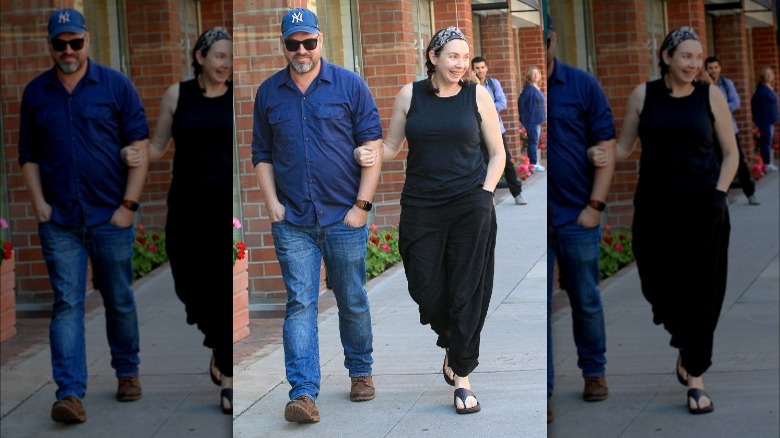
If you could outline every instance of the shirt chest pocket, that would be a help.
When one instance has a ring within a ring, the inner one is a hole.
[[[297,137],[294,133],[298,132],[297,131],[292,122],[293,116],[293,111],[284,111],[276,110],[268,113],[268,123],[270,124],[274,142],[274,146],[278,148],[285,148],[286,145],[293,144]]]
[[[547,110],[549,119],[555,121],[575,120],[579,118],[579,111],[575,105],[560,104],[558,105],[548,105]]]
[[[344,107],[333,105],[325,105],[315,108],[314,113],[313,111],[317,132],[323,140],[334,141],[343,141],[352,142],[352,125],[349,113]]]

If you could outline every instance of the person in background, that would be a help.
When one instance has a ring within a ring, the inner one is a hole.
[[[653,323],[664,326],[671,336],[670,345],[679,350],[675,369],[678,381],[687,388],[687,408],[692,415],[713,412],[714,405],[703,384],[702,376],[711,365],[714,336],[726,290],[730,228],[727,191],[736,172],[739,159],[730,111],[723,93],[707,81],[697,80],[702,68],[703,49],[697,34],[691,27],[684,26],[673,30],[665,38],[659,51],[660,79],[638,85],[630,95],[617,149],[617,159],[624,159],[631,153],[638,138],[641,142],[640,171],[634,201],[633,246],[643,294],[652,307]],[[667,237],[686,229],[687,251],[669,251]],[[659,215],[658,211],[674,211],[674,215]]]
[[[604,312],[598,285],[600,279],[599,260],[602,214],[606,207],[606,199],[614,173],[614,148],[615,128],[611,109],[602,88],[593,76],[559,61],[556,57],[557,36],[548,15],[547,42],[548,104],[548,239],[547,289],[548,297],[547,321],[548,325],[547,367],[548,423],[553,419],[549,399],[553,394],[554,379],[552,337],[550,322],[554,266],[557,259],[561,287],[568,295],[572,310],[574,339],[584,382],[583,399],[589,403],[608,399],[608,388],[605,376],[606,354],[606,336]],[[602,167],[595,167],[591,158],[592,148],[601,148],[608,152]]]
[[[324,39],[317,16],[309,10],[297,8],[287,12],[282,19],[281,37],[288,66],[270,77],[259,86],[255,100],[252,160],[271,223],[272,236],[288,296],[283,332],[286,374],[291,386],[283,417],[289,422],[312,423],[321,420],[315,403],[320,389],[320,372],[317,318],[321,266],[323,258],[339,311],[341,341],[351,382],[350,399],[355,402],[372,400],[376,395],[372,378],[373,342],[369,301],[364,285],[366,274],[365,260],[368,231],[366,223],[381,170],[381,160],[376,167],[362,167],[354,161],[353,152],[359,144],[381,149],[382,127],[377,107],[366,83],[355,73],[326,62],[321,53]]]
[[[55,422],[82,423],[88,419],[83,405],[88,379],[84,319],[88,261],[91,262],[94,286],[101,294],[105,310],[107,336],[111,354],[111,364],[118,380],[117,401],[137,401],[142,395],[139,374],[140,340],[136,305],[131,285],[133,278],[132,260],[134,236],[133,221],[147,173],[148,161],[142,158],[137,167],[129,169],[120,158],[121,147],[130,144],[144,151],[148,148],[149,129],[145,112],[135,87],[125,75],[97,63],[88,57],[90,37],[83,14],[74,9],[64,8],[56,11],[49,17],[47,45],[55,66],[36,77],[25,87],[21,105],[19,143],[19,164],[32,201],[42,248],[53,290],[54,300],[49,334],[53,375],[58,390],[50,415]]]
[[[197,326],[204,335],[203,345],[212,350],[209,371],[212,382],[220,387],[221,407],[224,413],[232,414],[232,297],[227,292],[232,289],[232,232],[231,224],[232,196],[233,102],[232,73],[232,37],[225,27],[214,27],[203,32],[196,41],[192,54],[193,79],[172,84],[163,96],[154,134],[151,140],[151,160],[161,159],[173,138],[175,145],[171,185],[168,193],[165,243],[177,296],[184,303],[187,323]],[[211,250],[214,257],[203,257],[201,240],[192,238],[202,232],[203,223],[224,225],[222,238],[217,239],[222,245]],[[143,160],[142,152],[130,145],[122,150],[124,160],[132,167]],[[193,275],[193,272],[218,272],[218,275]],[[214,260],[219,260],[216,270]]]
[[[760,133],[761,138],[760,143],[760,150],[761,156],[767,171],[777,171],[778,167],[773,164],[771,151],[774,134],[774,126],[780,119],[778,115],[778,96],[773,87],[775,79],[774,71],[769,67],[763,67],[759,78],[759,82],[751,99],[751,104],[753,121]]]
[[[739,142],[738,128],[734,112],[740,108],[740,100],[733,82],[728,78],[721,76],[721,64],[718,58],[711,56],[704,61],[705,68],[702,72],[704,78],[720,89],[727,101],[729,109],[731,113],[733,127],[737,144],[737,150],[739,154],[738,168],[737,173],[740,185],[750,205],[759,205],[760,201],[755,194],[755,183],[752,178]]]
[[[541,123],[546,121],[546,105],[544,95],[539,88],[539,83],[541,80],[541,73],[538,67],[532,66],[527,69],[525,85],[518,99],[518,108],[520,116],[520,121],[523,125],[526,131],[528,140],[528,146],[527,151],[530,163],[533,167],[535,171],[544,171],[545,167],[538,163],[538,158],[537,153],[539,140],[541,133]]]
[[[492,77],[488,76],[488,67],[485,58],[478,56],[471,60],[472,73],[470,79],[473,82],[478,83],[486,87],[494,102],[499,118],[499,124],[506,157],[506,162],[503,174],[508,187],[517,205],[526,205],[527,201],[522,197],[522,180],[518,177],[514,162],[507,145],[505,133],[506,131],[500,113],[507,109],[507,99],[499,81]],[[485,153],[487,158],[487,152],[483,144],[483,153]]]

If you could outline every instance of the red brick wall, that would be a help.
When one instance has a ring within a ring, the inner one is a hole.
[[[749,43],[745,17],[741,14],[713,18],[714,54],[721,62],[721,76],[731,79],[734,83],[738,95],[740,99],[740,109],[734,113],[739,131],[740,143],[746,156],[752,155],[753,148],[751,132],[752,128],[750,103],[751,91],[751,72],[749,68]]]
[[[616,126],[619,134],[625,114],[628,96],[638,84],[648,79],[647,39],[648,33],[646,22],[645,2],[641,0],[624,0],[626,1],[595,2],[593,9],[593,21],[600,24],[594,27],[597,62],[597,76],[611,105]],[[630,226],[633,211],[632,200],[638,176],[638,152],[634,152],[630,159],[617,161],[613,182],[607,200],[609,206],[608,221],[611,225]]]
[[[708,53],[707,46],[706,19],[704,0],[680,0],[678,1],[671,1],[665,2],[667,9],[669,30],[684,26],[691,26],[698,34],[704,49],[702,53]]]
[[[487,61],[488,75],[499,80],[507,99],[507,109],[500,114],[506,131],[505,136],[511,155],[516,158],[520,155],[521,144],[518,132],[520,125],[517,104],[518,96],[522,88],[522,83],[517,84],[517,68],[518,62],[515,56],[515,32],[512,26],[511,16],[507,13],[487,15],[480,18],[481,37],[483,53],[473,53],[471,57],[482,55]]]

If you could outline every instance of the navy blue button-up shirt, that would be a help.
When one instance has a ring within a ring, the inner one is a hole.
[[[599,142],[614,139],[616,134],[611,108],[601,87],[595,78],[588,73],[565,64],[556,59],[552,74],[548,79],[548,150],[548,221],[555,226],[563,225],[575,221],[581,210],[588,204],[594,181],[595,167],[587,160],[587,149]]]
[[[86,73],[70,94],[57,78],[55,68],[50,69],[33,79],[25,88],[21,105],[19,151],[19,164],[35,163],[39,165],[44,198],[52,207],[52,221],[67,226],[95,225],[108,221],[122,202],[126,188],[128,169],[121,160],[120,149],[131,142],[147,139],[149,135],[148,123],[139,95],[130,80],[121,73],[96,63],[89,59]]]
[[[254,167],[263,162],[273,164],[277,195],[286,208],[285,219],[298,226],[328,225],[343,219],[356,200],[362,170],[353,157],[354,148],[365,142],[382,138],[382,128],[376,104],[364,80],[354,73],[321,59],[321,71],[303,94],[290,77],[288,67],[278,72],[262,83],[258,89],[254,109],[254,128],[252,146],[252,160]]]

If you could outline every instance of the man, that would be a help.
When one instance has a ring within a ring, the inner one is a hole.
[[[718,86],[726,98],[732,117],[733,127],[737,142],[737,148],[739,155],[739,160],[737,172],[740,185],[750,205],[759,205],[760,202],[755,194],[755,184],[748,169],[742,149],[739,142],[738,128],[734,114],[734,112],[740,108],[740,101],[734,85],[730,79],[720,76],[721,70],[720,60],[712,55],[705,60],[705,78],[709,78],[710,83]]]
[[[58,387],[51,415],[54,421],[66,423],[82,423],[87,420],[82,401],[86,393],[87,375],[84,327],[84,303],[86,291],[87,257],[91,261],[94,285],[101,293],[106,311],[107,335],[112,357],[111,363],[118,379],[117,400],[136,401],[142,396],[139,378],[139,333],[135,301],[131,285],[134,232],[133,221],[147,172],[147,162],[130,170],[121,162],[120,149],[127,144],[147,150],[149,133],[146,115],[134,86],[125,75],[98,64],[88,58],[90,39],[83,15],[76,10],[65,8],[52,13],[48,26],[48,44],[54,67],[35,78],[25,88],[21,106],[19,152],[19,161],[38,221],[41,245],[53,288],[54,300],[50,332],[53,377]]]
[[[505,136],[505,128],[500,113],[507,109],[507,101],[506,96],[498,80],[487,75],[488,69],[486,61],[483,57],[478,56],[472,59],[471,63],[472,69],[472,75],[471,80],[485,86],[493,99],[496,109],[499,114],[499,120],[506,158],[506,162],[504,172],[504,177],[511,194],[514,198],[517,205],[526,205],[527,201],[522,197],[522,182],[518,177],[507,144]]]
[[[255,103],[252,159],[271,223],[273,240],[288,294],[283,336],[287,380],[291,383],[290,400],[285,407],[284,416],[289,422],[312,423],[321,419],[315,403],[320,389],[320,370],[317,331],[317,308],[321,265],[323,258],[339,311],[341,339],[351,382],[350,400],[369,401],[376,395],[372,380],[372,332],[368,298],[364,286],[368,214],[381,171],[381,157],[373,167],[361,167],[353,158],[353,149],[363,144],[382,153],[382,128],[376,104],[365,82],[354,73],[327,62],[321,56],[323,37],[317,16],[307,9],[293,9],[286,13],[281,24],[281,40],[288,66],[263,82],[258,89]]]
[[[608,389],[605,377],[606,345],[604,315],[599,288],[599,247],[601,236],[601,217],[614,171],[615,128],[611,110],[604,93],[595,78],[556,59],[556,35],[548,15],[547,44],[548,97],[548,244],[548,309],[547,313],[548,331],[548,399],[552,394],[554,381],[551,328],[550,322],[554,264],[557,258],[561,286],[568,294],[572,310],[574,338],[578,356],[578,363],[585,381],[583,396],[584,401],[600,401],[608,398]],[[594,168],[588,157],[589,145],[608,150],[607,163],[602,167]],[[552,420],[552,413],[548,402],[548,422]]]

